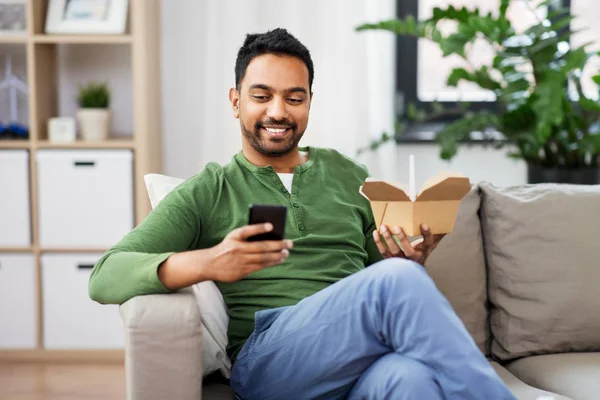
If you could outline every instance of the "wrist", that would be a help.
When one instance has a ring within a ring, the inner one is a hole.
[[[192,251],[193,259],[190,263],[193,267],[196,274],[197,282],[208,281],[214,280],[212,275],[210,266],[212,262],[214,251],[212,247],[208,249],[198,250]]]

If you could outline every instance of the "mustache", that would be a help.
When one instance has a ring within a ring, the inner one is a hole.
[[[265,125],[274,126],[284,126],[288,127],[293,130],[297,129],[297,124],[294,123],[284,118],[285,119],[278,120],[272,119],[268,119],[264,121],[257,121],[255,124],[255,129],[257,130],[264,127]]]

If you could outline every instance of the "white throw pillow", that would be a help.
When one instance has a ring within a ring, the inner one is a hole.
[[[228,379],[231,375],[231,362],[226,352],[227,340],[227,330],[229,319],[226,310],[226,306],[221,293],[216,284],[211,281],[205,281],[192,286],[197,300],[201,316],[203,340],[203,372],[204,376],[219,370]],[[158,174],[148,174],[144,177],[152,208],[155,208],[168,193],[185,180]]]

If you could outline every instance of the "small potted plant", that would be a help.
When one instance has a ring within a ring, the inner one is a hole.
[[[86,141],[99,141],[106,140],[109,134],[110,120],[110,112],[109,108],[110,102],[110,91],[106,83],[100,83],[92,82],[84,86],[79,84],[79,91],[77,101],[80,108],[77,113],[77,118],[82,139]]]

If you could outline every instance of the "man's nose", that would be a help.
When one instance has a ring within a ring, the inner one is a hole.
[[[285,102],[282,98],[275,97],[272,101],[267,111],[267,116],[272,119],[277,120],[281,120],[287,117],[287,111]]]

